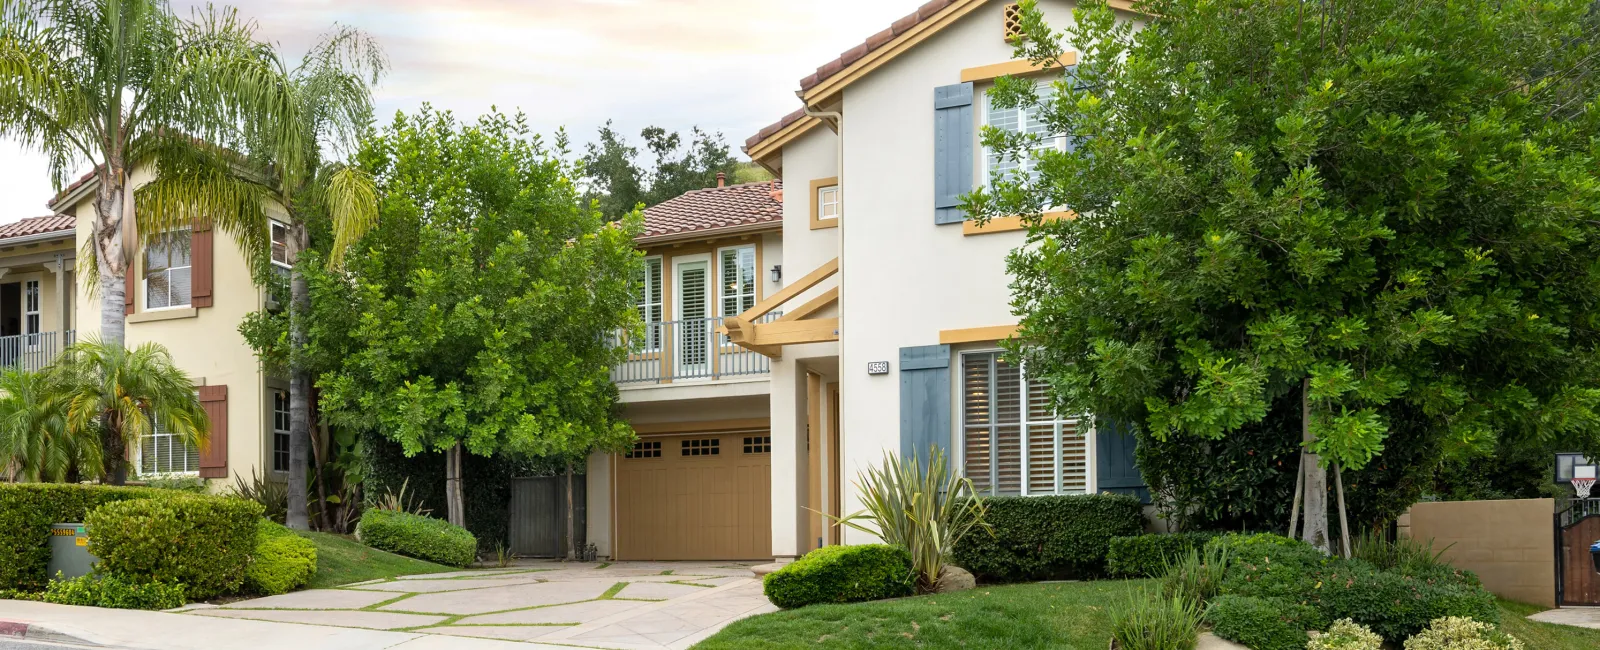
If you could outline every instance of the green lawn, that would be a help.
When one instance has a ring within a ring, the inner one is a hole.
[[[983,587],[963,593],[846,605],[826,605],[762,615],[739,621],[696,646],[695,650],[819,648],[835,649],[1056,648],[1079,650],[1105,650],[1110,639],[1107,606],[1121,602],[1138,589],[1155,587],[1154,581],[1097,581]],[[1600,647],[1600,631],[1531,622],[1523,618],[1542,610],[1534,606],[1501,600],[1502,628],[1523,640],[1529,650],[1593,650]]]
[[[348,537],[324,533],[299,532],[317,546],[317,572],[308,588],[324,588],[377,579],[408,575],[452,571],[457,570],[450,567],[388,553],[367,547]]]

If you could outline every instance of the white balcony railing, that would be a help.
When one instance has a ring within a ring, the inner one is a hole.
[[[41,370],[52,362],[66,346],[70,346],[75,341],[75,331],[69,330],[64,332],[51,332],[6,336],[0,336],[0,367],[20,367],[29,371]]]
[[[612,369],[612,380],[619,385],[650,383],[668,383],[681,380],[711,380],[769,374],[771,359],[731,343],[725,334],[719,333],[723,318],[714,318],[648,323],[643,336],[633,342],[615,338],[617,345],[628,345],[630,351],[626,361]],[[773,313],[764,318],[763,322],[775,321],[781,314]]]

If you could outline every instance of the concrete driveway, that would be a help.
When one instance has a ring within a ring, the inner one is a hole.
[[[534,643],[627,650],[685,649],[739,618],[776,610],[765,597],[748,564],[729,563],[663,562],[573,563],[537,562],[504,569],[474,570],[416,576],[293,593],[185,611],[192,615],[486,638]]]

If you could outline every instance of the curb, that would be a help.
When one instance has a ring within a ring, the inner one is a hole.
[[[104,647],[99,644],[50,628],[24,622],[0,620],[0,638],[22,639],[74,645]]]

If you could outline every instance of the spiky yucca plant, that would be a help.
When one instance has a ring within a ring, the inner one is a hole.
[[[944,451],[936,445],[931,448],[927,467],[915,461],[908,462],[887,451],[880,467],[866,469],[855,483],[865,508],[844,517],[826,516],[838,523],[879,537],[886,543],[905,547],[911,555],[919,592],[928,593],[935,589],[942,571],[956,544],[975,529],[993,535],[992,527],[985,521],[987,509],[983,499],[976,496],[970,481],[950,471]]]

